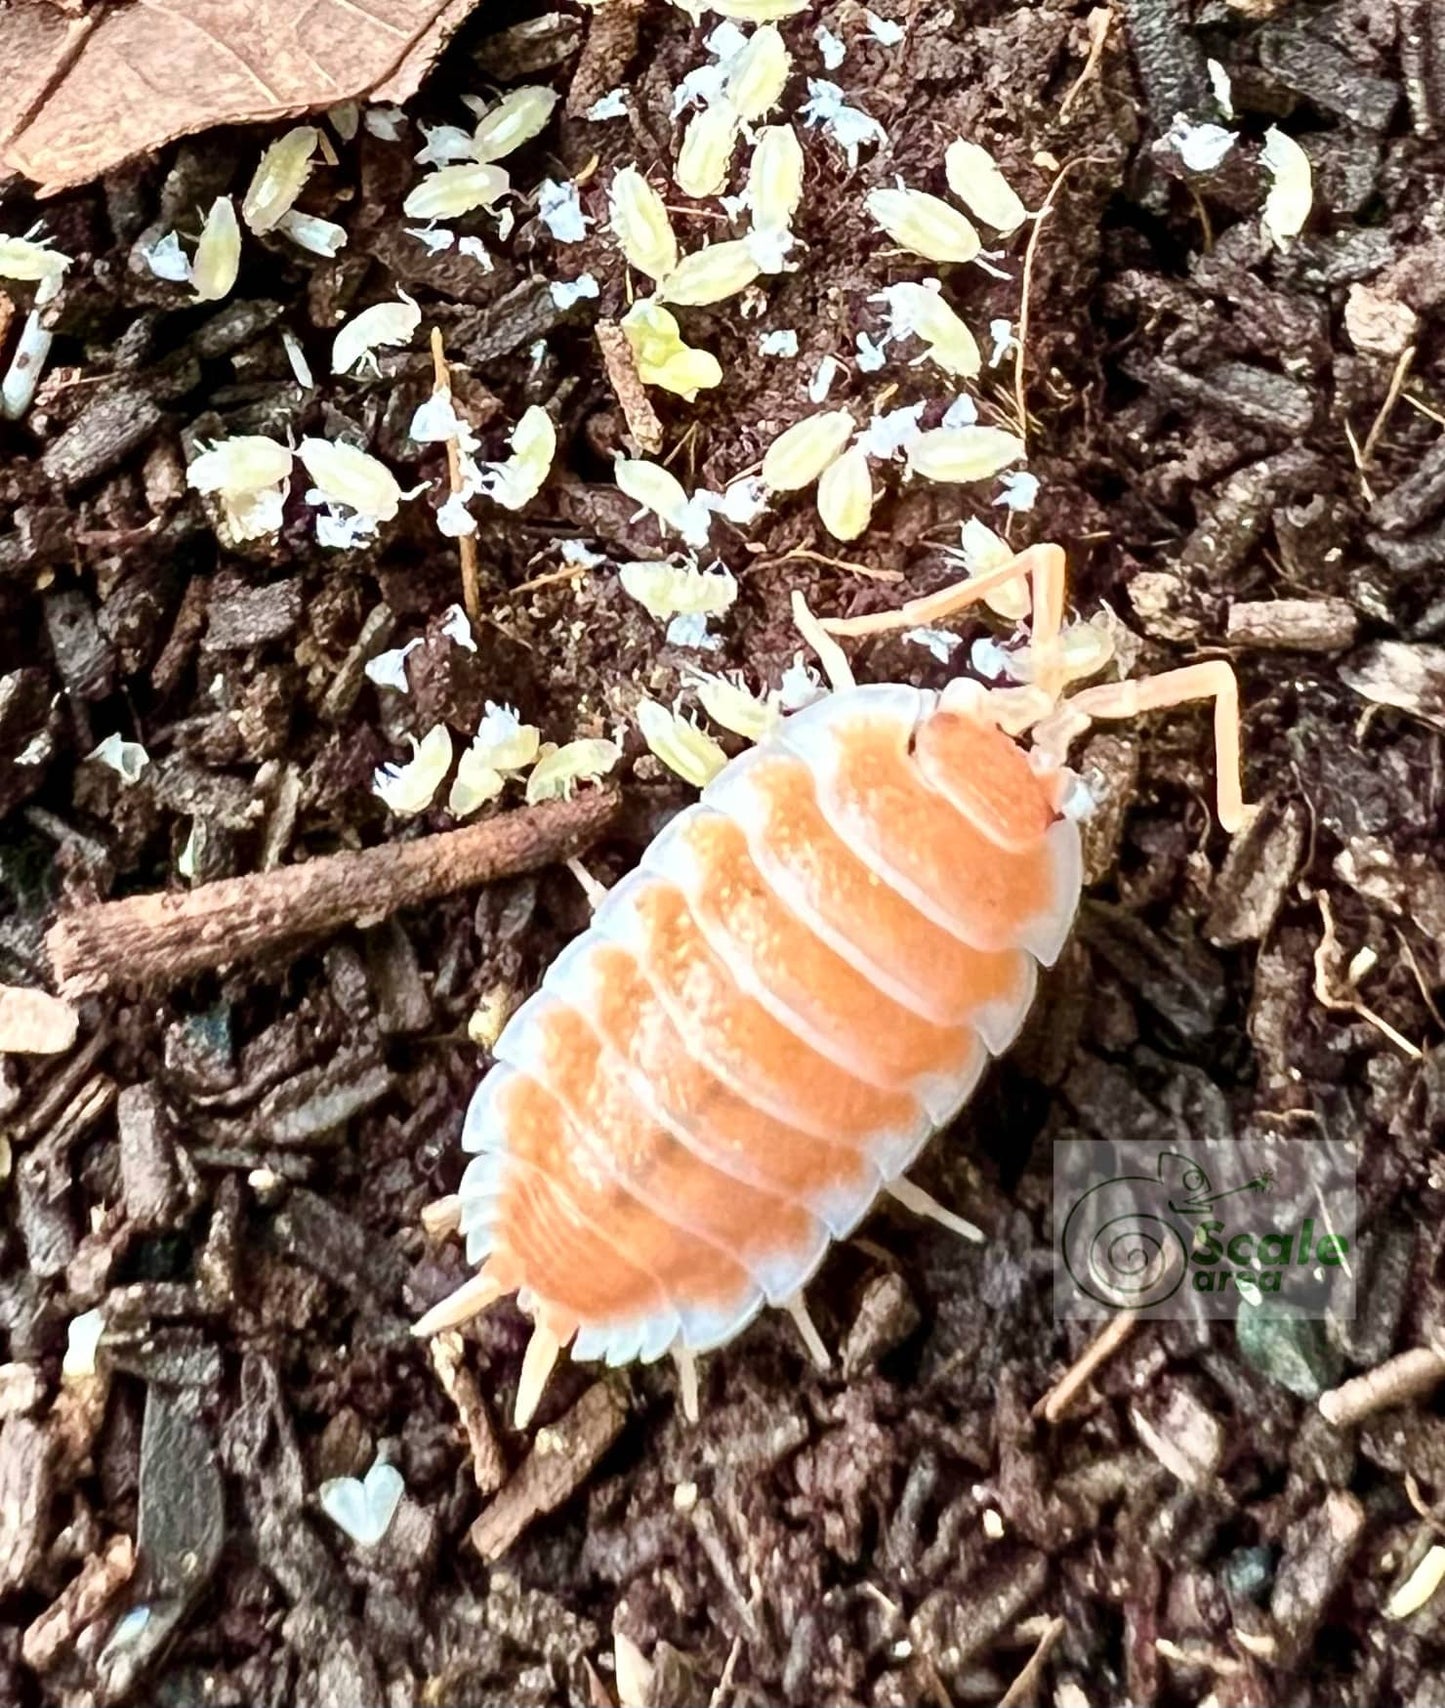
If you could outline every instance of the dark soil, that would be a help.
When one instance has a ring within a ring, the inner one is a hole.
[[[483,1448],[489,1412],[511,1480],[497,1496],[410,1321],[464,1277],[460,1250],[423,1234],[420,1211],[458,1181],[461,1112],[485,1062],[465,1030],[478,1003],[514,1000],[585,920],[585,898],[565,870],[500,884],[165,990],[85,1000],[79,1043],[62,1059],[0,1058],[7,1157],[0,1262],[0,1698],[19,1704],[608,1703],[618,1635],[649,1657],[656,1703],[943,1703],[1012,1702],[1427,1703],[1445,1699],[1445,1602],[1392,1621],[1384,1605],[1440,1531],[1445,1423],[1429,1394],[1335,1430],[1312,1403],[1321,1389],[1445,1333],[1438,1145],[1445,1134],[1443,814],[1445,27],[1425,3],[1124,0],[1100,64],[1060,112],[1088,52],[1087,7],[916,6],[903,47],[875,44],[849,0],[784,26],[811,76],[819,21],[851,43],[837,80],[888,129],[892,146],[855,170],[811,132],[802,266],[768,286],[766,312],[688,311],[687,335],[722,358],[726,382],[691,408],[657,399],[687,484],[738,476],[801,414],[819,355],[849,352],[880,283],[932,270],[880,254],[861,197],[895,173],[942,190],[941,148],[959,132],[987,142],[1031,207],[1070,165],[1036,253],[1028,362],[1038,503],[1010,532],[1067,544],[1078,610],[1112,609],[1137,640],[1137,672],[1223,651],[1241,672],[1253,828],[1230,849],[1214,823],[1208,719],[1189,711],[1097,736],[1077,761],[1104,797],[1089,838],[1093,899],[1022,1040],[917,1174],[989,1231],[980,1249],[889,1208],[829,1259],[809,1299],[848,1372],[815,1373],[786,1319],[765,1319],[703,1366],[703,1421],[684,1423],[669,1366],[605,1375],[563,1362],[530,1439],[506,1427],[528,1324],[505,1305],[468,1328],[459,1397]],[[189,841],[199,882],[446,827],[442,811],[403,826],[370,794],[371,769],[442,718],[465,740],[488,698],[510,700],[553,741],[609,732],[645,692],[671,701],[687,662],[603,569],[557,578],[559,536],[626,560],[657,548],[608,479],[626,432],[590,329],[626,307],[621,268],[603,236],[561,251],[525,208],[492,273],[403,235],[412,151],[362,132],[305,197],[351,232],[334,264],[249,237],[236,292],[208,308],[147,272],[136,246],[245,177],[270,132],[204,136],[43,210],[71,269],[49,370],[28,420],[0,431],[0,983],[52,983],[42,935],[61,910],[170,886]],[[1051,1143],[1059,1137],[1320,1134],[1362,1141],[1360,1316],[1241,1347],[1231,1323],[1141,1325],[1057,1423],[1030,1415],[1095,1333],[1052,1315]],[[364,553],[318,552],[300,500],[277,541],[227,555],[183,473],[197,441],[240,432],[361,433],[409,484],[443,472],[405,433],[432,380],[424,348],[382,355],[380,379],[329,379],[331,329],[400,283],[444,332],[461,399],[494,457],[527,403],[547,405],[563,446],[554,480],[520,518],[486,508],[477,653],[439,635],[458,570],[422,499]],[[797,649],[789,592],[832,614],[885,608],[957,575],[941,553],[973,499],[892,482],[866,539],[836,553],[804,498],[721,544],[743,588],[715,663],[772,684]],[[685,14],[657,5],[614,63],[583,58],[587,101],[628,80],[638,117],[602,125],[566,117],[512,164],[520,184],[585,172],[583,207],[601,222],[612,168],[671,155],[670,89],[703,51]],[[536,77],[569,88],[586,24],[497,36],[525,13],[490,6],[445,56],[414,116],[457,123],[460,91]],[[382,1454],[403,1471],[407,1495],[383,1543],[355,1548],[318,1508],[317,1486]],[[1260,139],[1276,123],[1305,143],[1317,185],[1309,228],[1281,251],[1261,231]],[[1212,118],[1206,54],[1230,72],[1241,139],[1219,172],[1191,175],[1159,140],[1177,111]],[[631,738],[623,829],[588,861],[611,879],[687,796]],[[880,374],[849,373],[830,402],[939,398],[938,377],[895,359]],[[859,679],[943,683],[951,669],[897,639],[854,649]],[[972,325],[1018,316],[1020,240],[1000,281],[975,271],[956,290]],[[101,1377],[61,1385],[68,1322],[102,1307]],[[364,658],[416,635],[409,699],[364,682]],[[144,743],[152,764],[133,787],[84,756],[113,731]],[[538,279],[587,271],[603,295],[561,314]],[[796,363],[756,355],[763,327],[798,330]],[[0,192],[4,230],[23,232],[36,212],[17,185]],[[298,336],[321,384],[293,384],[279,330]],[[1360,347],[1368,311],[1407,329],[1393,348]],[[901,571],[902,584],[869,581],[797,550]],[[678,216],[686,247],[721,229],[711,213]],[[984,408],[1007,407],[1009,367],[985,372]]]

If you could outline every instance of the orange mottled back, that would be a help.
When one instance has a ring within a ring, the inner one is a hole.
[[[504,1083],[483,1082],[468,1118],[465,1145],[481,1154],[461,1193],[470,1251],[524,1293],[540,1322],[576,1326],[577,1349],[618,1359],[699,1350],[727,1339],[760,1307],[794,1298],[832,1239],[848,1232],[970,1095],[989,1054],[1007,1047],[1030,1005],[1039,961],[1050,961],[1067,933],[1079,892],[1078,831],[1057,809],[1068,774],[1036,768],[1011,739],[974,712],[904,686],[845,690],[785,722],[777,736],[729,765],[603,903],[589,932],[563,955],[497,1041]]]

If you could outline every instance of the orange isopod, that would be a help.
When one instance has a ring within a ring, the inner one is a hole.
[[[1024,575],[1032,581],[1031,683],[999,691],[962,678],[938,694],[896,684],[847,686],[784,721],[776,734],[731,762],[656,839],[505,1027],[466,1118],[462,1146],[473,1155],[459,1189],[456,1221],[478,1273],[416,1325],[420,1334],[459,1322],[510,1291],[536,1320],[518,1395],[518,1421],[529,1419],[559,1350],[616,1364],[674,1354],[689,1415],[696,1412],[696,1356],[733,1338],[764,1305],[792,1309],[813,1355],[825,1357],[800,1295],[829,1248],[865,1218],[881,1190],[975,1234],[903,1179],[924,1146],[966,1104],[989,1060],[1009,1047],[1030,1009],[1040,965],[1051,965],[1069,935],[1080,894],[1079,781],[1062,761],[1067,742],[1091,721],[1203,697],[1215,700],[1221,823],[1240,823],[1237,689],[1229,666],[1217,661],[1061,696],[1070,676],[1068,633],[1061,633],[1063,552],[1047,545],[889,617],[824,625],[846,635],[941,617]]]

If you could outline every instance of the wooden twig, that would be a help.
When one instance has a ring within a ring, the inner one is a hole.
[[[1416,1348],[1407,1351],[1321,1395],[1318,1401],[1319,1412],[1336,1428],[1345,1428],[1381,1410],[1403,1405],[1423,1397],[1445,1381],[1445,1357],[1431,1348]]]
[[[1358,461],[1362,475],[1368,467],[1402,393],[1417,352],[1417,347],[1412,344],[1402,351],[1393,370],[1386,395],[1359,452]]]
[[[618,810],[621,797],[613,790],[596,790],[567,801],[546,802],[499,815],[468,827],[362,851],[331,854],[300,864],[207,884],[190,891],[144,895],[89,906],[56,921],[45,941],[63,992],[70,997],[127,984],[163,989],[187,977],[355,922],[376,922],[397,909],[555,863],[585,849],[600,835]]]
[[[1000,1708],[1021,1708],[1025,1704],[1041,1698],[1040,1685],[1044,1666],[1050,1653],[1065,1629],[1065,1620],[1061,1617],[1054,1617],[1048,1622],[1032,1655],[1000,1700]]]
[[[596,323],[594,331],[609,382],[620,406],[637,455],[651,456],[661,449],[664,439],[663,427],[646,393],[631,345],[622,327],[614,321],[603,319]]]
[[[444,1390],[458,1410],[468,1441],[474,1479],[481,1497],[489,1497],[502,1487],[507,1478],[508,1467],[487,1406],[476,1381],[465,1363],[463,1337],[454,1331],[444,1331],[428,1341],[428,1351]]]
[[[1091,9],[1086,21],[1089,34],[1089,50],[1083,67],[1061,102],[1056,117],[1059,124],[1064,122],[1080,92],[1095,72],[1100,61],[1113,19],[1112,11],[1107,6]]]
[[[503,1556],[533,1520],[554,1510],[580,1488],[622,1429],[627,1417],[627,1403],[618,1384],[601,1380],[588,1389],[568,1412],[553,1425],[538,1431],[530,1454],[472,1526],[469,1538],[481,1557],[490,1563]]]
[[[797,547],[777,557],[753,563],[752,569],[754,573],[796,560],[816,563],[860,575],[877,582],[894,583],[904,580],[902,572],[828,555],[809,548]]]
[[[474,534],[461,534],[458,539],[464,608],[470,621],[476,624],[481,619],[480,586],[476,538]],[[434,327],[430,336],[435,376],[434,393],[451,393],[450,370],[446,359],[441,329]],[[449,438],[446,442],[450,491],[455,495],[461,492],[463,486],[460,462],[460,446],[456,438]]]
[[[1033,1409],[1032,1415],[1051,1424],[1059,1421],[1068,1411],[1095,1372],[1114,1356],[1133,1332],[1138,1320],[1136,1312],[1124,1311],[1112,1318],[1084,1352]]]
[[[1096,163],[1087,156],[1070,160],[1061,167],[1034,219],[1024,253],[1019,313],[1015,341],[1013,388],[1020,438],[1027,444],[1029,424],[1026,381],[1027,349],[1031,318],[1031,297],[1035,260],[1043,227],[1053,212],[1059,192],[1072,172],[1081,165]]]

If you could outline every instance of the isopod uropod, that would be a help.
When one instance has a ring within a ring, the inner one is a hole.
[[[1048,544],[907,609],[930,622],[1025,576],[1032,584],[1031,684],[999,691],[962,678],[937,694],[894,683],[846,687],[787,719],[757,747],[732,761],[654,841],[504,1029],[466,1118],[462,1146],[473,1155],[459,1189],[459,1227],[478,1273],[417,1323],[420,1335],[460,1323],[511,1291],[535,1320],[516,1403],[519,1423],[529,1420],[559,1350],[616,1364],[674,1354],[689,1415],[696,1411],[696,1355],[729,1341],[765,1304],[792,1310],[815,1357],[822,1351],[800,1295],[831,1243],[851,1232],[883,1190],[960,1225],[903,1178],[924,1146],[965,1105],[990,1058],[1009,1048],[1031,1005],[1039,966],[1053,963],[1069,934],[1082,886],[1079,829],[1065,807],[1079,783],[1063,762],[1068,743],[1091,722],[1203,698],[1214,701],[1220,823],[1231,831],[1242,821],[1237,684],[1229,665],[1217,660],[1063,695],[1071,672],[1062,624],[1064,552]],[[835,633],[867,632],[867,618],[829,625]]]

